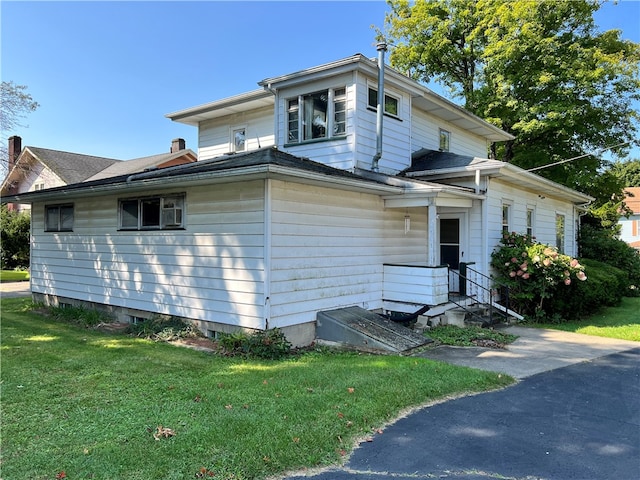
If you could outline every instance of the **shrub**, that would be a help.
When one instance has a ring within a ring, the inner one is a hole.
[[[554,316],[549,319],[556,321],[583,318],[591,315],[602,307],[619,305],[627,287],[627,274],[623,271],[605,263],[589,259],[581,259],[589,278],[588,282],[575,282],[570,285],[566,295],[556,295],[549,299],[547,306],[549,311],[553,312]]]
[[[190,323],[183,321],[180,317],[156,315],[148,319],[134,324],[130,324],[127,329],[127,333],[157,341],[170,341],[185,338],[201,336],[200,331]]]
[[[0,210],[0,268],[4,270],[10,270],[18,268],[25,269],[29,267],[30,243],[30,215],[27,213],[8,210],[7,205],[1,205]]]
[[[496,284],[509,287],[511,305],[513,309],[526,316],[537,318],[555,314],[550,307],[549,299],[557,295],[567,296],[570,291],[569,286],[577,280],[583,281],[587,279],[583,266],[575,259],[559,253],[555,247],[538,243],[526,235],[513,233],[504,235],[500,245],[492,254],[491,266],[494,267]]]
[[[627,280],[623,290],[625,294],[629,296],[635,296],[640,295],[640,253],[623,241],[611,236],[610,232],[587,224],[582,226],[579,241],[580,253],[583,258],[593,259],[603,262],[619,269],[626,273]]]
[[[278,359],[282,358],[290,353],[292,345],[278,328],[261,331],[256,331],[251,333],[239,332],[228,334],[222,334],[219,340],[219,346],[223,353],[227,355],[237,355],[267,359]]]

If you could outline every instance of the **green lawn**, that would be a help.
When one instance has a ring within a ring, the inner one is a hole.
[[[599,312],[584,320],[558,324],[531,324],[531,326],[561,330],[590,335],[614,338],[640,342],[640,297],[624,297],[620,306],[607,308]]]
[[[27,299],[5,299],[2,305],[2,477],[6,479],[52,479],[65,477],[69,479],[186,479],[191,478],[244,479],[262,478],[292,469],[340,463],[360,438],[371,435],[405,409],[451,395],[503,387],[514,380],[506,376],[443,364],[420,358],[343,353],[311,352],[283,361],[257,361],[225,358],[174,346],[123,336],[108,335],[58,322],[31,312]],[[153,437],[160,427],[168,436]]]
[[[29,273],[26,271],[2,270],[0,270],[0,282],[4,282],[23,281],[29,280]]]

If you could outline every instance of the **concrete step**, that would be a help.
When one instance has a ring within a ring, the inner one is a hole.
[[[388,320],[377,314],[356,306],[352,306],[328,311],[318,312],[316,326],[316,337],[321,340],[349,345],[358,348],[389,351],[399,353],[407,352],[427,344],[433,341],[395,322]]]

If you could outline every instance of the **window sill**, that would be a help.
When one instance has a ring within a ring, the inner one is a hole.
[[[386,117],[396,120],[400,122],[403,122],[403,120],[398,116],[385,112],[383,115]],[[373,113],[377,113],[377,108],[367,106],[367,110],[373,112]]]
[[[301,142],[285,143],[284,148],[295,146],[312,144],[343,140],[347,139],[347,135],[342,135],[340,136],[335,136],[327,138],[322,138],[307,140]]]

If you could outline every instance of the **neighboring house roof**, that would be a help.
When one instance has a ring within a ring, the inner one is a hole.
[[[632,210],[634,215],[640,214],[640,187],[628,187],[624,189],[626,195],[625,202],[628,208]]]
[[[100,171],[86,180],[89,181],[96,180],[141,172],[150,169],[159,169],[186,163],[192,163],[197,161],[197,155],[190,148],[173,153],[167,153],[144,157],[115,163]]]
[[[257,83],[264,89],[249,92],[202,105],[182,110],[164,115],[169,119],[190,125],[198,125],[199,122],[230,114],[244,112],[261,107],[273,106],[275,90],[352,71],[360,71],[372,76],[377,76],[377,62],[359,53],[346,58],[289,74],[265,79]],[[456,126],[492,141],[506,141],[516,138],[492,124],[469,112],[463,108],[397,71],[385,65],[385,77],[389,83],[395,83],[410,94],[414,105]]]
[[[399,174],[408,177],[428,177],[433,181],[443,180],[448,181],[456,178],[473,176],[477,170],[483,175],[495,178],[502,178],[520,187],[535,191],[542,195],[566,200],[578,204],[584,204],[592,202],[594,198],[525,170],[512,164],[496,160],[462,155],[434,150],[422,149],[412,154],[412,165]]]
[[[100,171],[112,165],[120,162],[119,160],[82,154],[53,150],[44,148],[27,146],[25,148],[37,159],[57,175],[67,184],[80,182],[85,180]]]

